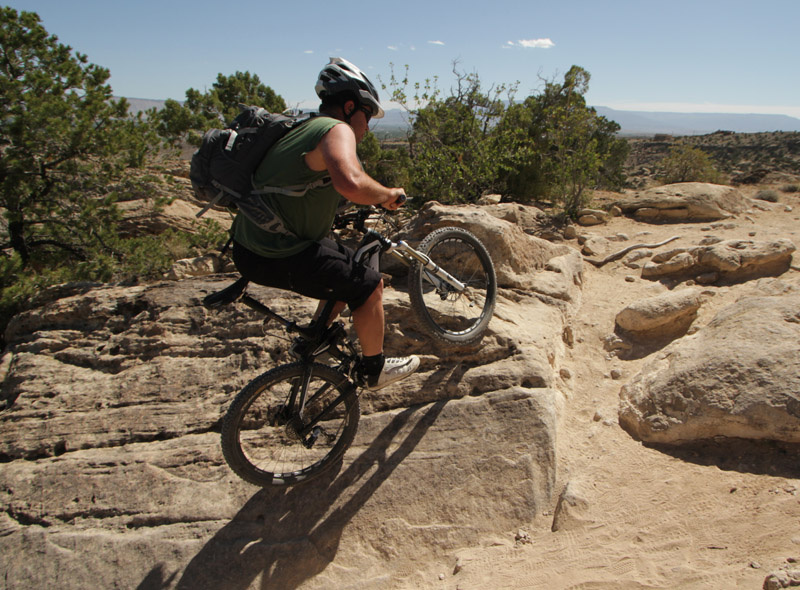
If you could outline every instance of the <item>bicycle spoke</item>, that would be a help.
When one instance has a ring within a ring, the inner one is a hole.
[[[456,228],[442,228],[429,235],[420,247],[438,265],[467,287],[462,290],[458,290],[427,270],[421,268],[413,275],[410,289],[413,307],[430,326],[433,334],[445,340],[456,342],[470,342],[478,339],[488,323],[493,310],[496,285],[491,260],[480,242],[467,231]]]
[[[315,364],[304,367],[300,362],[267,372],[245,388],[234,401],[223,424],[223,450],[230,465],[240,476],[259,485],[281,485],[306,480],[325,470],[342,455],[354,436],[358,420],[358,404],[351,384],[344,375],[327,366]],[[308,396],[301,414],[295,406],[287,406],[292,389],[305,379],[308,379]]]

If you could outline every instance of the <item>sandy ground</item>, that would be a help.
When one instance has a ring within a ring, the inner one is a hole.
[[[602,339],[613,332],[614,316],[628,303],[666,290],[664,286],[641,279],[639,273],[615,261],[599,269],[587,264],[582,306],[576,324],[575,343],[567,358],[571,384],[558,434],[559,474],[555,497],[568,485],[578,500],[560,530],[551,531],[555,505],[517,533],[487,540],[482,547],[461,551],[437,574],[431,587],[466,590],[489,588],[606,589],[672,588],[689,589],[762,588],[766,576],[782,568],[800,569],[800,525],[800,453],[797,448],[769,443],[719,441],[681,450],[651,448],[631,438],[616,422],[620,386],[638,372],[647,359],[622,360],[603,350]],[[633,243],[655,243],[678,234],[682,239],[668,246],[696,245],[702,236],[764,240],[785,237],[800,245],[800,196],[781,194],[781,203],[719,224],[643,225],[620,217],[604,227],[587,229],[591,234],[609,236],[625,233],[629,241],[612,243],[609,254]],[[755,287],[753,283],[709,290],[710,296],[694,325],[705,325],[719,309]],[[796,253],[793,268],[782,277],[787,281],[800,282]]]

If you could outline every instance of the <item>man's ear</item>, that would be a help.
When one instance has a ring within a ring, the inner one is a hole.
[[[349,117],[355,113],[356,106],[354,101],[349,100],[344,103],[343,108],[343,112],[346,117]]]

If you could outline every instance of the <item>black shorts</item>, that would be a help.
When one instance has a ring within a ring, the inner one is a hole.
[[[292,291],[311,298],[346,302],[353,311],[365,303],[381,281],[381,274],[373,269],[354,262],[354,251],[327,238],[314,243],[300,253],[284,258],[269,258],[263,257],[234,242],[233,249],[233,260],[238,270],[243,277],[258,284]]]

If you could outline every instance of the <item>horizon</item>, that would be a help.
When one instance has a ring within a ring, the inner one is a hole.
[[[312,89],[318,72],[333,54],[345,57],[363,69],[378,87],[389,82],[392,72],[402,78],[406,63],[411,84],[438,77],[438,86],[445,94],[455,83],[454,60],[463,74],[478,73],[484,88],[519,82],[518,98],[536,94],[545,80],[560,80],[571,65],[579,65],[591,74],[586,103],[624,111],[774,115],[800,118],[800,79],[789,74],[795,69],[794,27],[800,19],[800,3],[790,0],[764,0],[756,6],[743,0],[675,0],[667,5],[615,0],[602,5],[586,0],[575,0],[556,5],[528,0],[505,0],[489,10],[474,0],[431,2],[410,0],[402,6],[380,5],[372,7],[346,0],[335,5],[309,0],[300,16],[284,15],[252,0],[241,1],[234,10],[207,0],[179,0],[118,5],[99,0],[11,0],[6,4],[20,11],[37,12],[46,30],[96,64],[109,69],[113,94],[151,100],[184,100],[186,89],[207,90],[220,74],[250,71],[291,105],[310,109],[319,104]],[[259,22],[258,14],[265,14],[263,35],[250,34]],[[236,34],[239,15],[243,16],[240,34]]]
[[[797,120],[800,124],[800,117],[781,113],[750,112],[746,111],[737,112],[733,111],[727,112],[709,110],[704,111],[655,110],[616,108],[606,105],[586,105],[591,108],[600,109],[606,108],[615,112],[628,113],[656,114],[665,115],[673,114],[680,115],[731,115],[752,116],[756,117],[763,116],[785,117]],[[115,97],[128,100],[143,101],[162,103],[168,99],[155,99],[139,97]],[[318,107],[319,101],[309,101],[307,104],[296,107],[302,110],[314,110]],[[400,110],[404,110],[401,105],[394,103],[386,103],[383,108],[387,113],[391,111]]]

